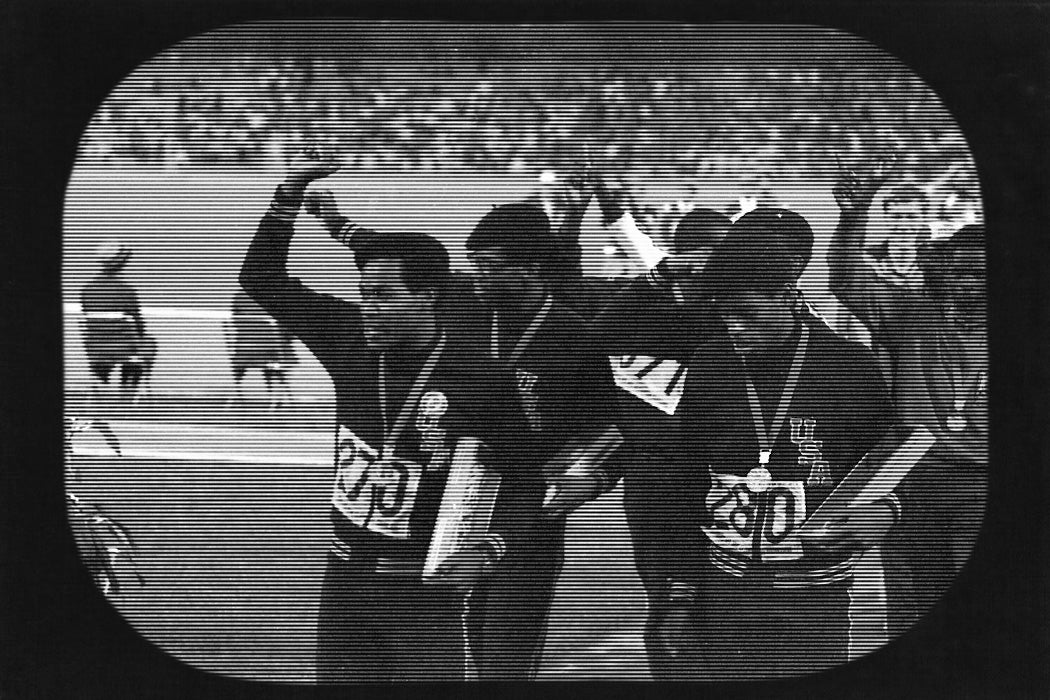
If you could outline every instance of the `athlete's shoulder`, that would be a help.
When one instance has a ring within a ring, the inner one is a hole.
[[[822,321],[818,321],[806,323],[810,333],[810,343],[812,348],[819,353],[842,357],[846,361],[870,361],[875,364],[875,355],[867,346],[859,342],[845,337],[835,332]]]
[[[885,386],[881,370],[875,354],[870,348],[859,342],[842,337],[823,324],[815,327],[811,326],[811,345],[817,366],[821,367],[825,377],[833,385],[840,386],[847,396],[857,392],[866,393]]]

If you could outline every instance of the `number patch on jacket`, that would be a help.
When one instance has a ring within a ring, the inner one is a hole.
[[[765,516],[762,522],[759,543],[762,560],[770,561],[788,561],[802,558],[802,546],[796,530],[806,519],[806,501],[804,484],[799,481],[772,481],[762,494],[752,492],[747,485],[745,477],[711,472],[711,488],[706,499],[706,508],[710,516],[710,524],[702,529],[714,545],[739,557],[752,558],[756,530],[760,525],[759,515],[763,499],[765,503]]]
[[[682,363],[671,359],[662,359],[639,355],[627,355],[609,357],[615,383],[622,389],[669,415],[674,415],[683,394],[687,369]]]
[[[410,536],[409,523],[423,469],[420,464],[400,459],[379,459],[378,453],[344,426],[340,426],[337,437],[336,476],[331,503],[354,524],[385,536],[406,539]]]

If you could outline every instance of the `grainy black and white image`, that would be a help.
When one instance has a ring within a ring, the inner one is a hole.
[[[827,27],[726,24],[473,25],[330,20],[243,24],[187,38],[156,55],[112,88],[83,135],[65,198],[62,257],[67,504],[82,559],[110,603],[143,638],[192,667],[240,679],[323,684],[433,680],[756,680],[802,676],[838,666],[892,643],[936,604],[965,564],[982,525],[988,456],[985,238],[978,175],[963,132],[923,78],[864,38]]]

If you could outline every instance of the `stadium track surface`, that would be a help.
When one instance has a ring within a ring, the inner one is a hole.
[[[261,409],[255,421],[250,406],[238,410],[239,424],[218,425],[157,420],[114,420],[109,423],[120,439],[124,457],[114,457],[98,434],[79,434],[73,443],[79,479],[70,485],[80,498],[98,505],[127,528],[137,548],[136,563],[147,585],[127,588],[113,602],[125,619],[144,637],[177,658],[203,670],[244,679],[312,683],[313,627],[326,546],[330,535],[327,506],[331,472],[331,433],[325,430],[295,430],[266,427]],[[634,569],[619,489],[573,514],[568,528],[565,566],[557,587],[539,679],[647,680],[648,676],[641,639],[645,600]],[[176,415],[193,415],[184,406]]]

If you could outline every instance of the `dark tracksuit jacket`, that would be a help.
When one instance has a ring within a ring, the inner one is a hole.
[[[492,345],[492,313],[473,295],[468,275],[457,275],[456,297],[447,301],[444,310],[449,325],[470,336],[514,376],[519,404],[525,414],[528,427],[527,449],[532,465],[544,465],[564,446],[592,441],[616,422],[613,386],[607,359],[585,343],[586,322],[557,295],[553,297],[549,313],[518,360],[509,367],[510,357],[533,317],[499,317],[496,354]],[[483,583],[471,598],[474,639],[472,645],[482,679],[526,679],[533,674],[540,655],[549,610],[563,554],[565,519],[550,519],[537,528],[536,537],[527,549],[509,555],[490,580]],[[612,488],[623,472],[615,456],[603,465],[606,472],[605,489]]]
[[[419,578],[448,474],[448,454],[460,437],[475,437],[486,445],[482,463],[501,472],[502,482],[490,531],[501,536],[511,552],[525,547],[540,504],[541,488],[534,469],[524,468],[525,423],[510,377],[464,336],[446,330],[446,346],[393,454],[404,462],[400,471],[378,474],[370,468],[382,446],[384,432],[378,383],[379,359],[364,341],[360,311],[355,304],[310,290],[287,273],[286,263],[294,222],[270,211],[263,217],[239,275],[243,288],[267,311],[311,350],[331,377],[336,393],[335,477],[331,514],[335,538],[322,594],[318,634],[318,677],[320,681],[375,680],[454,680],[463,676],[465,647],[462,626],[462,599],[441,585],[424,587]],[[387,415],[392,423],[430,351],[411,357],[389,357],[387,364]],[[378,575],[385,562],[409,563],[410,579]],[[294,209],[298,204],[279,190],[274,202]],[[338,566],[337,555],[352,564]]]
[[[331,376],[336,396],[337,451],[336,466],[339,475],[333,496],[340,490],[340,481],[356,455],[381,450],[383,430],[378,387],[378,356],[365,342],[359,308],[353,303],[311,290],[287,273],[286,262],[295,224],[268,212],[263,218],[248,251],[239,277],[242,286],[262,307],[305,344]],[[446,431],[446,448],[457,438],[469,436],[479,438],[488,446],[487,464],[505,471],[509,493],[539,492],[530,470],[517,468],[523,453],[524,421],[508,376],[462,335],[449,331],[447,345],[425,390],[445,393],[449,406],[437,425]],[[425,555],[444,484],[445,471],[439,465],[424,471],[409,519],[409,538],[385,536],[380,525],[366,527],[351,520],[343,509],[333,504],[332,515],[336,537],[357,552],[396,557],[420,557]],[[388,364],[389,380],[387,414],[392,422],[426,357],[422,355],[415,358],[391,359]],[[395,453],[399,457],[427,466],[431,456],[420,451],[422,417],[414,411]],[[502,534],[509,543],[528,541],[517,537],[516,523],[509,522]],[[346,506],[344,498],[335,499]]]
[[[682,310],[643,277],[630,284],[596,320],[591,332],[607,348],[646,354],[644,363],[626,358],[637,374],[664,372],[646,391],[621,378],[621,403],[634,413],[621,412],[621,429],[640,458],[625,478],[625,504],[634,537],[638,570],[651,595],[650,625],[659,614],[660,594],[669,580],[699,587],[699,634],[693,650],[707,649],[709,663],[690,662],[669,670],[678,677],[693,677],[699,666],[712,678],[723,672],[728,677],[784,673],[798,660],[780,652],[796,646],[765,643],[808,627],[813,659],[845,655],[848,562],[805,547],[794,532],[893,422],[889,399],[873,356],[862,346],[839,338],[819,319],[810,315],[802,320],[810,334],[809,347],[786,423],[773,447],[770,489],[762,496],[749,492],[745,476],[758,464],[759,446],[746,392],[743,361],[735,354],[720,322],[708,312]],[[788,344],[782,353],[749,368],[767,422],[772,420],[795,348]],[[817,630],[821,625],[778,616],[819,604],[821,617],[833,617],[838,629]],[[654,673],[665,674],[668,661],[649,644]],[[817,485],[809,476],[818,467],[826,472],[827,480]],[[800,593],[773,592],[790,580]],[[840,581],[838,588],[813,586]]]
[[[635,563],[641,580],[650,596],[659,595],[674,572],[674,561],[667,555],[671,532],[666,523],[676,517],[666,508],[680,479],[679,472],[688,461],[684,446],[679,408],[689,374],[689,360],[697,344],[703,339],[722,331],[713,315],[688,310],[675,303],[670,293],[652,285],[644,274],[626,284],[610,298],[588,326],[587,343],[607,355],[615,377],[618,425],[625,438],[625,445],[619,456],[623,465],[624,511],[633,538]],[[699,565],[699,551],[681,552],[693,565]]]

